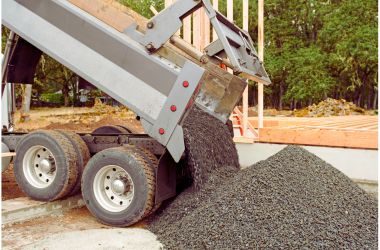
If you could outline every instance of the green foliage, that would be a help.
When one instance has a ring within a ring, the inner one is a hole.
[[[64,98],[62,93],[43,93],[42,95],[41,93],[40,100],[42,101],[55,104],[60,104],[60,105],[64,104]]]
[[[286,105],[294,108],[294,103],[305,105],[311,102],[317,102],[327,97],[344,98],[363,107],[375,108],[377,100],[377,77],[378,73],[377,54],[377,0],[345,0],[327,1],[305,0],[301,1],[267,0],[265,4],[265,64],[273,82],[271,95],[267,97],[266,103],[276,107],[284,99]]]
[[[339,99],[344,98],[362,107],[377,108],[378,72],[378,50],[377,46],[378,26],[377,0],[302,0],[298,1],[280,0],[265,0],[265,66],[273,84],[265,88],[265,105],[280,108],[284,107],[295,108],[318,102],[328,97]],[[69,101],[68,93],[75,88],[76,77],[72,72],[45,55],[38,66],[33,91],[40,93],[62,90],[67,105]],[[126,5],[147,18],[151,18],[153,14],[148,7],[153,6],[159,11],[164,8],[164,0],[117,0],[122,4]],[[257,42],[257,0],[249,0],[249,31],[254,41]],[[234,15],[236,24],[242,27],[242,0],[234,0]],[[226,0],[219,0],[219,11],[226,15]],[[8,30],[2,27],[2,50],[4,47]],[[256,91],[256,84],[250,84],[250,91]],[[256,94],[252,92],[250,96],[255,98]]]
[[[295,53],[290,59],[289,63],[292,67],[289,68],[288,75],[285,82],[287,83],[288,88],[284,99],[288,101],[294,99],[301,101],[316,102],[326,98],[334,82],[333,78],[329,76],[328,72],[326,70],[325,56],[323,54],[317,47],[307,47],[297,50]]]
[[[40,93],[49,92],[53,92],[61,90],[64,98],[64,105],[66,106],[70,105],[70,100],[69,93],[72,92],[74,97],[74,102],[77,98],[76,91],[77,76],[73,72],[64,66],[45,54],[43,54],[37,67],[36,74],[34,80],[33,93],[37,95]]]
[[[162,0],[118,0],[120,3],[124,5],[129,7],[138,13],[146,17],[146,18],[150,18],[154,15],[150,9],[150,6],[153,6],[157,11],[161,11],[164,7],[164,1]]]

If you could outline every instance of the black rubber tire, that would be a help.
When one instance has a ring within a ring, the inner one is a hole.
[[[118,125],[120,124],[114,126],[120,127],[128,131],[128,133],[133,133],[134,134],[139,133],[130,127],[125,125]]]
[[[142,147],[135,146],[131,149],[138,151],[145,159],[149,164],[150,168],[153,170],[156,181],[157,180],[156,171],[156,170],[158,166],[158,160],[156,156],[150,151]],[[148,216],[153,213],[161,206],[161,202],[157,203],[159,204],[154,204],[154,205],[150,211],[147,210],[145,215],[144,216],[144,217]],[[154,189],[154,193],[156,190],[157,189]]]
[[[229,119],[228,119],[226,123],[226,125],[228,128],[228,129],[230,132],[232,139],[234,136],[233,122]]]
[[[78,173],[76,183],[73,189],[68,195],[69,196],[75,195],[76,194],[80,192],[81,186],[81,179],[84,168],[89,160],[91,156],[88,148],[86,144],[78,134],[74,132],[70,131],[60,130],[56,130],[60,133],[66,137],[70,142],[75,150],[77,156],[77,160],[76,165]]]
[[[107,126],[102,126],[95,129],[92,133],[93,134],[114,134],[127,133],[131,133],[128,130],[118,125],[105,125]]]
[[[23,192],[33,199],[44,201],[53,201],[64,197],[73,190],[74,186],[75,186],[78,173],[76,165],[77,159],[75,150],[69,140],[61,134],[55,131],[42,130],[40,131],[32,132],[21,139],[16,148],[17,155],[16,153],[14,164],[14,174],[19,187],[20,187]],[[36,145],[40,145],[50,150],[55,159],[56,170],[57,172],[54,181],[48,186],[44,188],[39,188],[35,187],[29,183],[24,174],[23,167],[23,161],[25,154],[29,148]]]
[[[111,148],[101,151],[92,157],[85,168],[82,178],[82,195],[86,205],[90,212],[99,220],[103,223],[109,225],[123,227],[131,225],[137,222],[146,216],[151,211],[154,206],[155,182],[155,175],[154,170],[150,167],[150,163],[146,160],[144,154],[133,145],[123,146],[124,147]],[[119,212],[114,212],[108,211],[101,206],[94,195],[93,184],[94,179],[99,170],[108,165],[116,165],[121,167],[128,172],[134,183],[135,193],[131,203],[127,208]]]

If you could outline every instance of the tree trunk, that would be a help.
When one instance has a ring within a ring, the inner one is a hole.
[[[377,100],[378,94],[376,90],[374,90],[373,106],[373,109],[376,110],[377,108]]]
[[[278,107],[280,111],[281,110],[283,109],[283,103],[282,99],[283,93],[283,83],[281,80],[279,84],[280,85],[279,88],[279,103]]]
[[[69,88],[67,84],[64,84],[62,89],[62,93],[64,98],[64,106],[67,107],[68,107],[70,103],[69,96]]]
[[[73,84],[72,88],[73,94],[73,106],[75,106],[77,104],[78,100],[78,88],[79,78],[78,76],[74,77],[76,78],[74,83]]]
[[[21,121],[26,121],[30,120],[30,108],[31,98],[32,88],[32,84],[24,84],[26,85],[22,86],[22,100],[21,117]]]

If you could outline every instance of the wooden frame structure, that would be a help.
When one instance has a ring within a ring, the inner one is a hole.
[[[214,30],[211,32],[210,22],[202,7],[201,8],[183,20],[182,37],[185,41],[193,45],[197,49],[201,51],[212,41],[216,40],[217,36]],[[244,92],[242,98],[242,110],[236,107],[231,117],[233,121],[235,134],[234,141],[236,142],[251,143],[259,139],[259,132],[248,120],[248,86]],[[260,60],[263,61],[264,57],[264,0],[258,0],[258,55]],[[258,82],[258,129],[263,128],[263,84]],[[248,31],[249,23],[249,0],[243,0],[243,29]],[[227,0],[227,19],[234,21],[233,10],[233,0]],[[219,0],[213,0],[212,2],[215,10],[219,9]],[[176,0],[165,0],[165,7],[167,7]],[[156,14],[155,8],[151,7],[152,12]],[[181,33],[178,30],[178,35]]]
[[[244,143],[251,143],[256,142],[293,144],[318,146],[339,147],[370,149],[377,149],[378,125],[377,116],[356,116],[334,117],[309,118],[287,117],[267,117],[264,122],[263,115],[263,84],[258,83],[258,113],[257,117],[248,117],[248,87],[244,92],[242,98],[242,108],[236,107],[231,117],[233,119],[235,136],[233,141]],[[181,34],[184,40],[191,44],[196,48],[201,51],[212,41],[217,39],[215,31],[211,31],[210,23],[203,10],[199,10],[183,20],[183,28]],[[264,61],[264,0],[258,0],[258,55],[260,60]],[[249,0],[242,0],[243,29],[248,31],[249,23]],[[234,20],[233,11],[233,0],[227,0],[227,18],[232,21]],[[212,0],[213,6],[217,11],[219,8],[219,0]],[[166,7],[176,0],[165,0]]]
[[[259,142],[270,143],[308,145],[318,146],[339,147],[369,149],[378,149],[378,116],[358,115],[352,116],[312,117],[267,117],[265,120],[265,127],[260,130]],[[257,126],[258,122],[257,118],[253,117],[248,120],[253,126]]]

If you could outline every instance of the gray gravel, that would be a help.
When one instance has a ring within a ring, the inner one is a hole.
[[[167,249],[275,249],[282,248],[291,249],[305,248],[334,249],[338,248],[353,249],[378,249],[377,224],[377,201],[367,194],[348,178],[340,172],[322,160],[302,148],[294,146],[289,146],[275,155],[246,169],[238,171],[234,167],[219,168],[211,171],[201,190],[197,192],[187,189],[176,198],[162,207],[151,220],[149,227],[157,236]]]
[[[193,182],[193,186],[197,189],[201,188],[202,184],[207,180],[209,173],[215,169],[220,169],[227,165],[229,166],[233,166],[238,169],[239,167],[239,161],[237,151],[229,130],[227,126],[214,117],[202,111],[201,109],[194,105],[188,116],[187,116],[183,125],[185,144],[186,148],[187,162]]]

